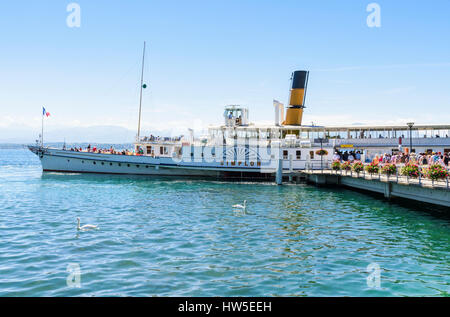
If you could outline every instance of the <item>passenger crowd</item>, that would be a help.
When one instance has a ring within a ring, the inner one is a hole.
[[[386,154],[374,157],[375,162],[377,161],[381,163],[391,163],[395,164],[400,163],[405,163],[413,162],[419,165],[425,165],[440,164],[444,166],[449,166],[450,158],[449,153],[442,154],[441,152],[425,153],[417,153],[413,153],[409,154]]]
[[[352,162],[356,160],[356,161],[360,161],[362,153],[359,151],[343,151],[345,152],[336,151],[333,157],[333,160],[338,160],[342,162],[348,162],[346,161]]]
[[[136,151],[130,151],[127,149],[119,150],[115,150],[112,146],[108,149],[98,148],[95,146],[91,146],[90,143],[84,151],[82,147],[73,147],[69,150],[71,151],[78,152],[86,152],[93,153],[106,154],[127,155],[134,155],[138,154],[139,155],[143,154],[143,150],[142,149],[137,153],[134,152]]]
[[[434,153],[414,153],[409,154],[404,153],[390,154],[386,153],[375,156],[372,160],[368,159],[365,160],[365,163],[385,163],[400,164],[415,163],[419,165],[426,165],[439,164],[448,167],[450,162],[450,153],[432,152]],[[343,151],[345,152],[336,151],[333,156],[333,160],[336,161],[345,162],[349,161],[350,163],[361,160],[362,155],[360,151]]]

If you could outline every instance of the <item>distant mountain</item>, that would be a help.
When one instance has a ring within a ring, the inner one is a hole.
[[[89,127],[72,127],[44,130],[44,139],[45,143],[54,143],[58,142],[62,144],[64,141],[68,144],[75,143],[88,143],[97,144],[101,143],[106,144],[124,144],[133,143],[137,132],[118,126],[91,126]],[[15,126],[17,127],[0,128],[0,143],[7,143],[26,144],[35,143],[39,136],[40,130],[24,126]],[[141,135],[171,136],[171,130],[157,131],[158,130],[149,131],[143,128]]]
[[[114,143],[133,143],[136,132],[122,127],[114,126],[93,126],[91,127],[83,127],[61,128],[52,130],[44,131],[44,142],[63,142],[65,141],[69,143],[78,142]],[[0,143],[34,143],[36,139],[38,139],[40,131],[27,127],[17,127],[13,128],[0,128]]]
[[[21,144],[9,143],[3,143],[5,144],[0,143],[0,149],[20,149],[25,147]]]

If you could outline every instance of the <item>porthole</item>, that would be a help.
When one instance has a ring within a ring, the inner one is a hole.
[[[110,167],[111,166],[114,164],[110,163]]]
[[[147,165],[144,167],[148,168],[150,166]]]
[[[84,163],[84,161],[81,162]]]
[[[136,166],[138,169],[140,165],[136,165]]]
[[[104,162],[101,162],[101,165],[104,165]]]
[[[130,167],[130,164],[127,164],[128,167]]]
[[[121,163],[118,163],[118,166],[121,166]]]
[[[96,163],[94,160],[93,164],[95,165]]]

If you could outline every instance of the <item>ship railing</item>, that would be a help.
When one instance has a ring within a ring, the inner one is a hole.
[[[151,137],[143,136],[145,137],[136,138],[136,141],[139,143],[159,143],[157,142],[164,143],[175,143],[180,142],[183,140],[183,136],[173,137]]]
[[[322,161],[307,161],[305,164],[305,170],[310,171],[316,170],[317,171],[326,171],[330,169],[331,169],[331,167],[332,161],[331,161],[327,159],[323,159]]]

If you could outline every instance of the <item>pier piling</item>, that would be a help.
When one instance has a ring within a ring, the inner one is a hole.
[[[278,160],[278,164],[276,172],[276,181],[277,185],[282,185],[282,160],[281,156]]]

